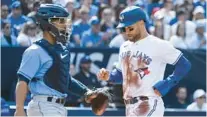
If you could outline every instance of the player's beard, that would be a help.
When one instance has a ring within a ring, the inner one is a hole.
[[[133,36],[132,35],[128,36],[130,35],[127,35],[127,39],[132,42],[135,42],[139,40],[140,38],[140,34],[137,34]]]

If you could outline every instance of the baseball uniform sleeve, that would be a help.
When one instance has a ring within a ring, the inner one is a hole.
[[[22,75],[30,80],[34,77],[38,70],[40,66],[40,59],[38,55],[38,51],[34,49],[28,49],[24,52],[23,56],[19,70],[18,70],[17,74]]]
[[[114,83],[118,83],[119,84],[123,82],[123,78],[121,70],[121,58],[120,53],[121,55],[121,51],[122,45],[120,48],[119,54],[119,58],[118,63],[116,67],[116,69],[115,69],[110,72],[109,81],[110,82]]]
[[[82,96],[87,92],[88,88],[88,87],[83,84],[79,81],[75,79],[72,77],[71,76],[71,80],[69,81],[71,81],[69,85],[69,91],[77,96]]]
[[[173,87],[179,83],[179,81],[183,79],[186,74],[190,71],[191,67],[191,63],[182,55],[175,65],[175,69],[173,73],[174,74],[169,75],[165,80],[162,80],[156,83],[153,87],[158,90],[161,94],[162,96],[166,95],[169,90]]]
[[[121,55],[123,46],[121,46],[119,52],[118,64],[116,66],[117,70],[121,72]]]
[[[166,41],[162,42],[161,44],[159,52],[162,54],[160,56],[162,57],[162,61],[165,63],[173,65],[175,65],[179,59],[182,55],[182,52],[179,50],[175,48],[174,48],[172,44]]]

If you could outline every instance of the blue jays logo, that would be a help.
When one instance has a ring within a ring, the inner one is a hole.
[[[121,22],[122,20],[123,22],[124,16],[122,13],[119,18]]]

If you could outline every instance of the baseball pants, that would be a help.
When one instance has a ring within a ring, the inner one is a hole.
[[[32,100],[29,102],[27,110],[27,115],[30,116],[67,116],[67,111],[65,107],[64,106],[64,105],[53,102],[48,102],[47,100],[47,96],[34,96]]]
[[[163,117],[164,115],[164,109],[165,109],[163,101],[161,97],[149,97],[149,99],[147,100],[141,101],[143,100],[137,100],[139,101],[133,104],[126,104],[126,116],[142,116],[151,117],[149,116],[156,117]]]

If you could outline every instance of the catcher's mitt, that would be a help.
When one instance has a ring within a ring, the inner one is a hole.
[[[91,103],[92,111],[97,115],[102,115],[105,111],[106,107],[107,109],[108,104],[111,99],[111,94],[109,93],[107,88],[99,88],[91,91],[89,91],[85,94],[85,98],[86,102]]]

